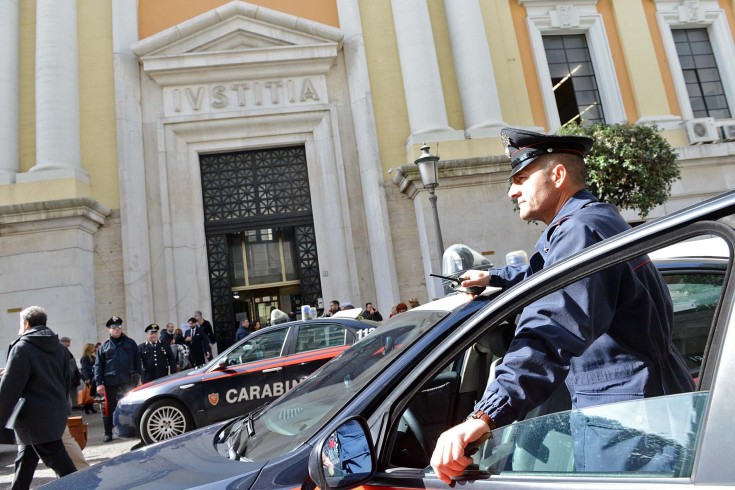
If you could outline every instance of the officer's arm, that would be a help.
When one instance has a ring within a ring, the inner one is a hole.
[[[99,387],[99,386],[104,385],[104,378],[105,354],[101,346],[98,350],[97,354],[93,368],[93,374],[95,385]]]

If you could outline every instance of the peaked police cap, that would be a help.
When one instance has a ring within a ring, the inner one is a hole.
[[[112,316],[106,323],[106,325],[108,328],[112,326],[121,325],[122,325],[123,322],[122,318],[116,316]]]
[[[535,161],[538,157],[550,153],[568,153],[584,158],[593,146],[593,139],[581,136],[564,136],[543,134],[523,129],[506,127],[501,130],[501,139],[507,155],[511,160],[511,178],[521,170]]]

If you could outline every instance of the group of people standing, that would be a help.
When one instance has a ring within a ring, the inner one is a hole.
[[[210,322],[204,319],[200,311],[196,311],[188,321],[188,329],[183,333],[170,322],[159,338],[160,326],[154,323],[145,327],[147,341],[138,345],[122,332],[123,319],[115,315],[106,322],[110,338],[99,346],[93,369],[93,380],[97,394],[104,397],[103,425],[105,433],[103,442],[111,442],[113,425],[112,416],[120,398],[140,383],[146,383],[190,367],[199,367],[210,360],[215,339],[213,328]]]
[[[235,340],[238,341],[244,338],[250,334],[262,328],[260,320],[255,320],[252,324],[248,318],[243,318],[240,322],[238,327],[235,333]]]

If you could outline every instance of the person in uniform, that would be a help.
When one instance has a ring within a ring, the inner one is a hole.
[[[673,307],[667,287],[654,265],[644,256],[617,265],[575,282],[528,305],[522,313],[508,351],[494,378],[466,421],[440,435],[430,463],[441,480],[448,483],[473,461],[463,453],[466,446],[497,426],[503,426],[522,418],[564,382],[570,392],[573,408],[693,391],[694,385],[683,358],[672,342]],[[503,128],[501,137],[511,162],[509,197],[516,201],[521,219],[542,222],[548,226],[539,239],[529,265],[507,266],[486,271],[467,271],[461,286],[493,286],[507,288],[581,250],[630,228],[614,206],[600,202],[586,190],[584,158],[594,143],[587,137],[546,135],[520,129]],[[595,464],[584,458],[593,454],[603,471],[616,467],[629,470],[624,450],[615,455],[616,435],[596,439],[581,420],[571,420],[574,444],[575,468],[595,472]]]
[[[140,353],[142,364],[142,383],[146,383],[176,372],[176,360],[169,345],[165,344],[159,340],[159,333],[160,327],[156,324],[150,324],[144,329],[147,336],[147,341],[138,346]]]
[[[97,393],[104,396],[105,404],[102,415],[104,428],[104,442],[110,442],[112,438],[113,421],[112,417],[118,402],[126,393],[139,384],[142,369],[140,353],[137,344],[122,332],[123,319],[114,315],[106,323],[109,334],[109,339],[102,343],[99,348],[94,367],[94,377]]]

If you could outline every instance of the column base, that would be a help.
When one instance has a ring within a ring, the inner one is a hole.
[[[72,178],[85,184],[89,185],[89,175],[85,170],[79,167],[65,166],[34,166],[29,172],[16,174],[16,182],[19,183],[66,179]]]
[[[441,141],[462,140],[466,138],[463,130],[455,130],[451,128],[447,128],[445,129],[438,129],[420,133],[412,134],[407,138],[406,145],[407,151],[415,145],[419,145],[425,142],[430,143]]]
[[[499,137],[501,129],[509,125],[501,121],[499,123],[490,125],[478,126],[470,128],[464,130],[465,136],[468,139],[479,139],[484,138]]]

